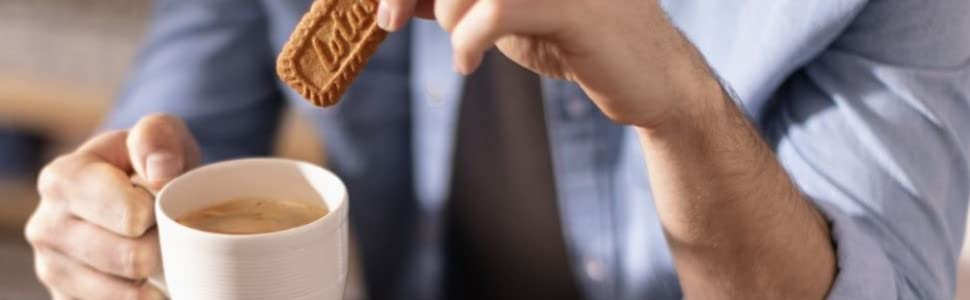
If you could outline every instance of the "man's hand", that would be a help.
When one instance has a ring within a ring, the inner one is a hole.
[[[803,198],[769,148],[724,91],[695,47],[669,22],[656,0],[382,0],[377,17],[380,26],[393,32],[413,15],[435,19],[451,35],[456,69],[467,74],[479,65],[484,52],[495,44],[509,58],[539,74],[576,81],[604,113],[615,122],[636,126],[647,161],[654,198],[686,297],[729,299],[819,299],[826,295],[835,275],[835,256],[826,221],[810,202]]]
[[[185,125],[179,120],[169,116],[157,115],[144,118],[130,130],[104,133],[92,138],[74,152],[60,157],[44,168],[38,180],[41,202],[26,226],[25,235],[34,249],[36,274],[55,299],[161,299],[162,295],[144,280],[160,269],[160,258],[157,232],[154,228],[153,197],[147,190],[131,183],[134,175],[150,189],[158,189],[175,177],[199,163],[201,154]]]
[[[486,50],[495,46],[512,60],[544,76],[567,79],[578,83],[608,117],[619,123],[644,127],[656,127],[672,118],[689,118],[687,105],[720,92],[720,87],[701,56],[670,22],[656,1],[649,0],[383,0],[378,9],[377,23],[389,31],[397,30],[412,16],[434,18],[451,35],[456,69],[466,74],[478,67]]]

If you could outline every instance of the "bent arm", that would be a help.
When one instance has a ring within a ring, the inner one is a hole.
[[[970,140],[963,138],[970,127],[970,68],[966,34],[970,24],[963,17],[970,9],[966,2],[950,1],[915,8],[902,3],[870,3],[845,29],[821,31],[840,34],[832,39],[817,39],[813,44],[829,46],[800,66],[774,92],[761,124],[776,155],[771,154],[748,124],[719,96],[707,95],[703,112],[676,128],[674,138],[641,131],[658,206],[687,295],[710,291],[729,293],[751,286],[750,282],[783,285],[785,279],[803,275],[819,265],[777,268],[770,253],[786,253],[788,261],[811,261],[834,254],[835,272],[817,272],[830,278],[828,299],[952,299],[956,264],[966,216]],[[751,90],[752,81],[736,77],[748,108],[759,98]],[[743,61],[727,61],[711,60],[720,71],[750,66]],[[791,31],[774,29],[772,37],[788,42]],[[793,47],[782,58],[804,57],[799,47]],[[697,34],[702,49],[716,46],[710,39]],[[760,282],[757,272],[777,276]],[[756,64],[763,55],[743,56]],[[743,47],[760,44],[735,41],[734,46]],[[830,245],[819,247],[819,232]],[[765,258],[745,260],[754,253]],[[688,33],[696,24],[686,22]],[[939,32],[931,37],[919,32]],[[778,215],[788,218],[778,225]],[[798,189],[786,183],[793,179]],[[737,260],[751,263],[740,267]],[[897,20],[887,26],[885,19]]]
[[[697,88],[710,90],[684,117],[657,128],[638,130],[648,167],[657,210],[668,241],[685,295],[690,298],[749,299],[818,299],[826,296],[835,274],[835,256],[826,222],[810,202],[804,199],[768,146],[719,85],[715,83]]]

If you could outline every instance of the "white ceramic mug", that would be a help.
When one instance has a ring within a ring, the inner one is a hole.
[[[342,299],[346,279],[348,233],[347,216],[348,208],[346,187],[336,175],[318,166],[309,163],[276,158],[260,158],[227,161],[201,167],[176,178],[158,193],[155,209],[159,232],[165,283],[169,295],[176,300],[204,299],[209,300],[246,299]],[[327,215],[311,223],[286,230],[261,234],[235,235],[206,232],[179,224],[174,220],[186,213],[237,197],[256,197],[281,200],[296,199],[320,201],[330,210]]]

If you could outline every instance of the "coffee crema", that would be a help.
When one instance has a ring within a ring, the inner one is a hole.
[[[227,234],[257,234],[284,230],[308,224],[326,215],[328,211],[324,205],[305,201],[277,200],[262,198],[235,198],[185,214],[176,220],[180,224],[204,231]]]

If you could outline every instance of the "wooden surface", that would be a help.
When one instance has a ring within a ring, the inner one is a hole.
[[[46,80],[28,79],[23,76],[19,77],[6,73],[0,75],[0,125],[6,126],[41,134],[55,142],[64,145],[72,145],[84,138],[99,124],[104,113],[110,105],[109,101],[94,101],[91,99],[110,99],[111,93],[101,90],[82,87],[67,87],[63,84],[59,85]]]

